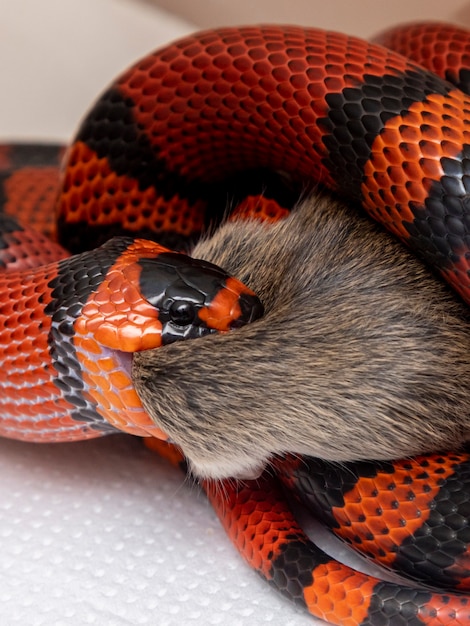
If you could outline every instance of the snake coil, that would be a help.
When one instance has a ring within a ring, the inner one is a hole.
[[[68,152],[60,181],[54,164],[58,155],[51,149],[2,148],[4,211],[15,215],[27,208],[32,187],[41,187],[34,207],[49,206],[57,189],[58,238],[76,257],[5,215],[1,217],[0,336],[4,362],[0,374],[1,435],[24,439],[59,440],[97,436],[118,429],[145,436],[162,434],[143,408],[130,379],[129,353],[175,340],[236,327],[261,315],[261,305],[249,289],[217,268],[149,243],[146,238],[164,234],[169,245],[182,251],[214,220],[214,195],[235,172],[255,169],[281,173],[294,186],[315,180],[361,204],[376,219],[434,266],[462,298],[470,305],[468,189],[470,185],[470,98],[460,91],[468,88],[469,33],[448,26],[417,24],[383,35],[384,46],[333,32],[290,26],[226,28],[194,34],[144,58],[120,77],[103,95],[85,118]],[[279,460],[278,473],[347,540],[425,584],[437,583],[449,592],[377,580],[343,566],[314,546],[298,525],[276,480],[268,477],[244,485],[204,486],[228,533],[250,564],[284,593],[330,623],[345,626],[429,626],[470,623],[468,588],[468,506],[470,457],[451,452],[393,463],[360,463],[339,468],[315,459]],[[387,528],[384,519],[405,527],[411,500],[423,507],[408,534]],[[84,241],[104,241],[117,234],[124,235],[91,252],[81,252]],[[388,540],[387,550],[375,542],[380,534]]]

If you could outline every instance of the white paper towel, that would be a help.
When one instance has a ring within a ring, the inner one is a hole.
[[[0,621],[1,625],[48,626],[94,624],[114,626],[148,625],[175,626],[180,624],[243,626],[266,624],[273,626],[302,626],[317,623],[282,597],[244,563],[226,536],[205,497],[197,488],[186,483],[181,473],[144,448],[141,440],[119,435],[96,440],[70,444],[30,444],[0,439]]]

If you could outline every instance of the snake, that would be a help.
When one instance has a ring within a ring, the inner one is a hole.
[[[470,160],[469,33],[450,25],[420,22],[389,30],[376,43],[322,29],[277,25],[218,28],[193,34],[145,56],[107,88],[85,117],[70,147],[4,145],[0,150],[2,212],[0,232],[0,346],[3,366],[0,373],[0,435],[30,441],[71,441],[122,431],[147,438],[159,452],[179,463],[185,462],[145,412],[132,385],[130,366],[133,352],[180,340],[196,340],[211,332],[232,332],[262,315],[264,309],[254,293],[220,268],[186,255],[200,235],[226,216],[216,211],[228,180],[236,188],[247,171],[269,171],[299,190],[312,180],[357,203],[436,269],[466,303],[470,303],[468,190]],[[247,562],[286,596],[326,622],[343,626],[431,626],[470,623],[469,577],[469,454],[462,451],[432,454],[396,462],[333,464],[314,459],[287,456],[274,462],[276,470],[255,481],[203,481],[203,486],[227,533]],[[291,493],[324,520],[340,538],[408,579],[380,580],[342,564],[316,546],[296,520]],[[261,219],[278,219],[284,213],[269,199]],[[249,202],[242,211],[260,213]]]

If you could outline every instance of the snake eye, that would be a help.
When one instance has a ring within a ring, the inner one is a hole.
[[[194,306],[191,302],[182,300],[184,301],[174,301],[171,305],[169,309],[169,314],[171,321],[175,324],[179,326],[186,326],[192,323],[196,317],[196,310]]]

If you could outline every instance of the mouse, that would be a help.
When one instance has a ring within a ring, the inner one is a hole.
[[[261,298],[265,312],[259,320],[237,329],[134,354],[132,372],[135,388],[150,417],[184,453],[192,473],[201,478],[254,478],[277,457],[286,453],[312,456],[336,462],[397,459],[437,450],[456,449],[470,439],[470,389],[469,310],[448,285],[400,242],[355,207],[319,190],[302,199],[287,218],[272,224],[252,219],[227,221],[197,243],[191,255],[219,265],[245,283]]]

